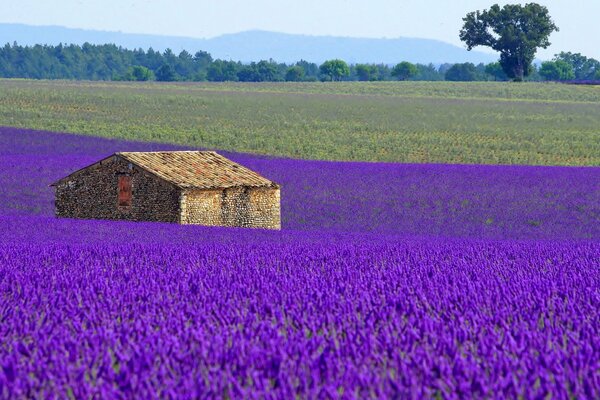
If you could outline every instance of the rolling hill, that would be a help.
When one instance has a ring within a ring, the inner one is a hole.
[[[405,38],[383,39],[301,35],[262,31],[248,31],[220,36],[207,39],[186,37],[153,35],[78,29],[55,26],[36,26],[6,23],[0,23],[0,44],[17,42],[22,45],[71,43],[80,45],[86,42],[94,44],[112,43],[127,48],[151,48],[162,51],[169,48],[177,53],[184,49],[191,53],[201,50],[208,51],[215,58],[247,62],[265,59],[272,59],[279,62],[292,63],[302,59],[312,62],[320,63],[327,59],[339,58],[351,63],[377,63],[394,64],[400,61],[408,61],[416,63],[455,63],[460,62],[487,63],[497,60],[497,55],[474,51],[470,52],[463,48],[437,40],[417,38]]]

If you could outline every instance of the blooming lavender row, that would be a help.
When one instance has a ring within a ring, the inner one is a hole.
[[[0,127],[0,398],[295,398],[465,398],[469,397],[506,398],[600,398],[600,338],[600,168],[416,165],[316,162],[234,154],[230,157],[283,184],[283,230],[279,232],[152,223],[54,219],[50,182],[115,151],[168,149],[173,147]]]
[[[466,397],[529,398],[600,398],[600,335],[600,279],[598,259],[600,244],[587,243],[432,241],[327,242],[327,236],[319,243],[245,241],[237,245],[204,243],[193,246],[138,244],[124,245],[0,244],[0,398],[224,397],[241,398],[462,398]]]
[[[600,167],[559,167],[383,164],[379,163],[351,163],[276,159],[252,155],[224,153],[229,157],[259,172],[282,185],[282,222],[284,230],[307,231],[350,232],[423,236],[505,239],[600,239]],[[53,216],[53,193],[48,184],[115,151],[173,149],[177,147],[150,143],[138,143],[10,128],[0,128],[0,215],[23,215]]]

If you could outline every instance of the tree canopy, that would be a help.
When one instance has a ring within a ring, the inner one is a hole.
[[[508,77],[502,68],[502,67],[499,62],[495,62],[489,64],[485,66],[485,73],[493,77],[495,81],[504,81],[508,80]]]
[[[455,64],[446,71],[445,76],[446,81],[472,81],[476,80],[477,76],[477,71],[475,65],[471,63],[458,63],[460,64]]]
[[[356,64],[354,67],[356,75],[359,81],[367,81],[376,80],[377,70],[376,65],[364,64]]]
[[[349,65],[341,60],[330,60],[319,67],[316,63],[301,60],[292,65],[276,62],[270,59],[247,63],[229,60],[214,59],[206,51],[189,52],[183,49],[178,55],[168,49],[163,52],[139,49],[130,50],[110,44],[97,46],[86,42],[81,46],[60,44],[56,46],[48,45],[22,46],[15,43],[0,46],[0,78],[153,81],[240,81],[244,82],[341,80],[350,81],[387,81],[395,78],[416,81],[435,81],[447,79],[476,80],[509,80],[500,63],[483,64],[472,65],[446,63],[439,65],[412,64],[404,61],[393,67],[386,64],[360,63]],[[600,62],[577,53],[562,52],[554,56],[553,62],[562,61],[572,67],[575,78],[568,78],[569,74],[555,75],[555,65],[548,65],[541,74],[533,67],[527,80],[539,80],[543,79],[587,81],[600,80]],[[563,72],[569,69],[559,62]]]
[[[500,52],[500,64],[508,77],[518,81],[529,75],[537,48],[547,48],[550,44],[549,39],[550,33],[559,30],[550,17],[547,8],[536,3],[529,3],[524,6],[518,5],[505,5],[502,9],[496,3],[487,10],[470,12],[463,18],[464,24],[460,32],[460,39],[466,43],[468,51],[477,46],[486,46]]]
[[[600,72],[600,62],[593,58],[589,58],[584,56],[579,53],[563,52],[555,55],[553,61],[564,61],[572,67],[574,75],[574,79],[579,80],[593,80]]]
[[[295,65],[288,68],[285,75],[285,80],[293,82],[302,81],[305,75],[305,71],[302,67],[298,65]]]
[[[172,81],[176,80],[176,76],[175,73],[172,68],[169,64],[163,64],[156,72],[156,80],[159,81],[166,81],[164,82]]]
[[[402,81],[406,80],[416,75],[418,71],[417,67],[413,64],[407,61],[403,61],[395,66],[392,70],[391,75]]]
[[[561,60],[554,61],[550,61],[542,63],[540,68],[539,73],[545,80],[563,81],[575,79],[575,74],[572,65],[565,61]]]
[[[336,81],[341,81],[343,77],[350,75],[350,70],[346,62],[342,60],[338,59],[334,59],[325,61],[319,68],[322,75],[325,80]]]
[[[131,81],[147,81],[151,80],[154,76],[153,72],[144,66],[135,65],[128,68],[127,73],[123,75],[122,80]]]

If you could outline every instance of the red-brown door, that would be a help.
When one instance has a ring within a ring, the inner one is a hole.
[[[131,176],[119,176],[118,185],[119,192],[118,197],[118,207],[131,207],[132,198],[131,181]]]

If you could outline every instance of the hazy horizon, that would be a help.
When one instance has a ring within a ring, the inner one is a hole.
[[[60,0],[51,4],[38,0],[23,0],[4,6],[0,22],[45,26],[49,25],[83,29],[129,33],[198,38],[210,38],[226,34],[255,30],[314,36],[328,36],[366,38],[423,38],[436,40],[464,47],[458,36],[463,17],[470,11],[486,9],[496,2],[477,0],[458,0],[452,3],[438,1],[398,0],[375,0],[367,3],[353,0],[331,0],[326,3],[310,0],[300,3],[286,1],[258,0],[251,3],[241,3],[231,0],[223,0],[216,4],[210,2],[183,0],[133,0],[126,2],[111,0],[98,1]],[[537,3],[547,6],[551,16],[560,30],[550,36],[551,46],[547,49],[540,49],[536,56],[541,59],[550,59],[556,53],[563,51],[579,52],[589,57],[600,59],[600,49],[593,40],[600,35],[595,18],[600,14],[600,2],[592,0],[581,0],[575,3],[567,3],[561,0],[541,0]],[[477,51],[492,52],[486,47],[476,47]],[[508,2],[523,4],[527,2]]]

